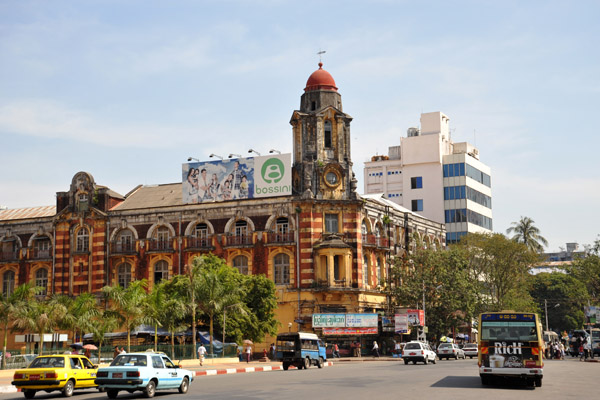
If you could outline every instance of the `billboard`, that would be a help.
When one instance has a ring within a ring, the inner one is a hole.
[[[182,168],[182,203],[187,204],[193,204],[210,202],[292,195],[291,180],[291,154],[284,154],[213,161],[183,163]]]
[[[378,327],[378,314],[374,313],[353,313],[349,314],[313,314],[312,322],[313,328],[365,328]]]

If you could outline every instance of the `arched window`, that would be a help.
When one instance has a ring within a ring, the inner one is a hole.
[[[290,266],[290,259],[288,255],[284,253],[280,253],[274,256],[274,280],[276,285],[286,285],[290,283],[290,278],[289,274]]]
[[[163,260],[159,260],[161,261],[156,262],[154,266],[154,284],[158,283],[163,280],[167,280],[168,278],[168,266],[169,268],[167,261]]]
[[[361,232],[363,236],[367,235],[368,233],[368,227],[365,221],[363,219],[361,226]]]
[[[121,252],[124,251],[132,251],[133,249],[133,234],[130,229],[125,229],[120,231],[117,237],[117,251]]]
[[[46,295],[47,293],[48,281],[48,273],[47,269],[43,268],[41,268],[36,271],[35,278],[35,282],[37,287],[40,287],[44,289],[38,294],[42,295]]]
[[[239,272],[244,275],[248,275],[248,259],[247,257],[242,255],[237,255],[233,260],[233,266],[238,269]]]
[[[251,237],[248,233],[248,222],[244,220],[237,220],[235,223],[234,230],[232,240],[232,244],[242,245],[251,243]]]
[[[118,284],[122,287],[126,289],[129,285],[131,281],[131,265],[128,263],[123,263],[118,266],[117,273],[118,277]]]
[[[279,217],[281,218],[277,218],[276,223],[275,229],[276,231],[276,242],[280,242],[278,243],[290,241],[289,228],[289,223],[288,218],[284,217]]]
[[[332,128],[331,121],[327,120],[324,123],[324,147],[327,148],[331,148],[332,146]]]
[[[367,254],[365,254],[363,258],[362,275],[363,273],[363,286],[366,287],[369,285],[369,258]]]
[[[51,246],[51,242],[49,238],[45,236],[40,237],[35,239],[34,244],[34,258],[50,258],[51,256],[50,250]]]
[[[209,232],[208,225],[205,223],[200,223],[195,226],[194,231],[194,235],[197,239],[200,247],[204,247],[208,246],[208,236]]]
[[[158,249],[162,250],[169,249],[170,247],[170,242],[169,244],[170,234],[169,229],[165,226],[160,226],[156,231],[157,250]]]
[[[377,285],[380,285],[383,278],[383,274],[382,263],[380,258],[377,258],[377,268],[376,272],[377,276]]]
[[[77,233],[76,238],[76,251],[79,252],[88,252],[89,250],[89,232],[87,228],[86,227],[82,227]]]
[[[3,293],[5,296],[9,296],[13,293],[14,289],[15,281],[15,275],[14,271],[8,271],[3,274]]]

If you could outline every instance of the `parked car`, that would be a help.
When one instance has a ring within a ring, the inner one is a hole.
[[[74,390],[96,388],[97,386],[94,381],[96,378],[97,366],[92,364],[88,358],[82,355],[43,355],[35,358],[28,368],[15,371],[11,384],[22,391],[25,397],[29,399],[33,398],[38,390],[48,392],[57,391],[61,391],[64,397],[68,397],[72,396]]]
[[[10,356],[6,360],[6,368],[9,369],[27,368],[29,365],[37,356],[36,354],[18,354]]]
[[[434,365],[436,362],[436,354],[430,347],[427,343],[416,341],[412,341],[407,343],[404,347],[402,355],[405,364],[408,364],[410,360],[416,365],[417,361],[422,362],[426,365],[431,361]]]
[[[469,356],[471,359],[478,356],[478,347],[476,343],[466,343],[462,349],[465,355],[465,356]]]
[[[103,367],[98,370],[96,381],[100,389],[106,391],[109,398],[113,399],[117,397],[119,391],[126,391],[130,393],[141,390],[147,398],[154,397],[156,390],[178,389],[180,393],[187,393],[194,376],[193,372],[175,365],[167,355],[153,352],[144,352],[142,353],[128,353],[118,355],[108,367]]]
[[[459,358],[465,359],[466,357],[464,351],[460,349],[458,345],[454,343],[441,343],[438,347],[437,355],[440,360],[444,358],[448,359],[453,357],[456,361]]]

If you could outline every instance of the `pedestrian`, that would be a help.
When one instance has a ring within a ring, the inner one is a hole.
[[[373,343],[372,352],[374,356],[375,357],[379,358],[379,347],[376,340]]]
[[[89,358],[87,359],[91,358],[91,353],[90,349],[88,349],[86,348],[84,353],[85,357]]]
[[[271,360],[275,360],[275,347],[273,343],[270,346],[270,347],[269,351]]]
[[[246,356],[246,360],[248,364],[251,358],[252,349],[250,345],[248,344],[245,350]]]
[[[401,345],[399,341],[396,341],[394,346],[394,350],[395,354],[399,356],[401,353]]]
[[[586,338],[584,341],[583,345],[583,349],[585,360],[587,360],[590,354],[591,347],[590,345],[590,341]]]
[[[113,354],[113,359],[117,357],[120,353],[120,350],[118,346],[115,346]]]
[[[356,344],[357,357],[361,358],[360,357],[362,356],[361,347],[361,342],[359,341],[357,341]]]
[[[336,358],[340,358],[339,349],[338,344],[337,343],[333,345],[333,357]]]
[[[124,347],[121,347],[120,354],[126,354],[126,349],[125,351]]]
[[[204,359],[207,352],[203,344],[201,343],[197,350],[200,366],[203,366]]]
[[[565,354],[565,347],[562,341],[559,344],[560,352],[560,356],[562,360],[564,360]]]

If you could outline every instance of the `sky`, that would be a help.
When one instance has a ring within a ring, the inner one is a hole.
[[[124,195],[138,185],[180,182],[182,164],[190,157],[208,161],[211,152],[226,157],[233,152],[247,157],[250,147],[265,155],[272,148],[288,153],[292,151],[291,113],[298,109],[307,78],[317,69],[321,50],[324,68],[332,74],[341,93],[344,112],[351,114],[352,159],[360,193],[364,192],[363,164],[376,154],[387,154],[389,146],[398,145],[410,126],[419,126],[420,113],[440,111],[449,116],[453,142],[473,142],[480,151],[480,160],[492,169],[493,231],[502,233],[523,216],[531,217],[549,243],[546,251],[558,251],[568,242],[591,245],[600,233],[600,176],[598,114],[600,100],[599,1],[483,1],[312,1],[70,0],[0,0],[0,207],[17,208],[54,205],[56,192],[67,191],[74,175],[81,170],[91,173],[96,182]]]

